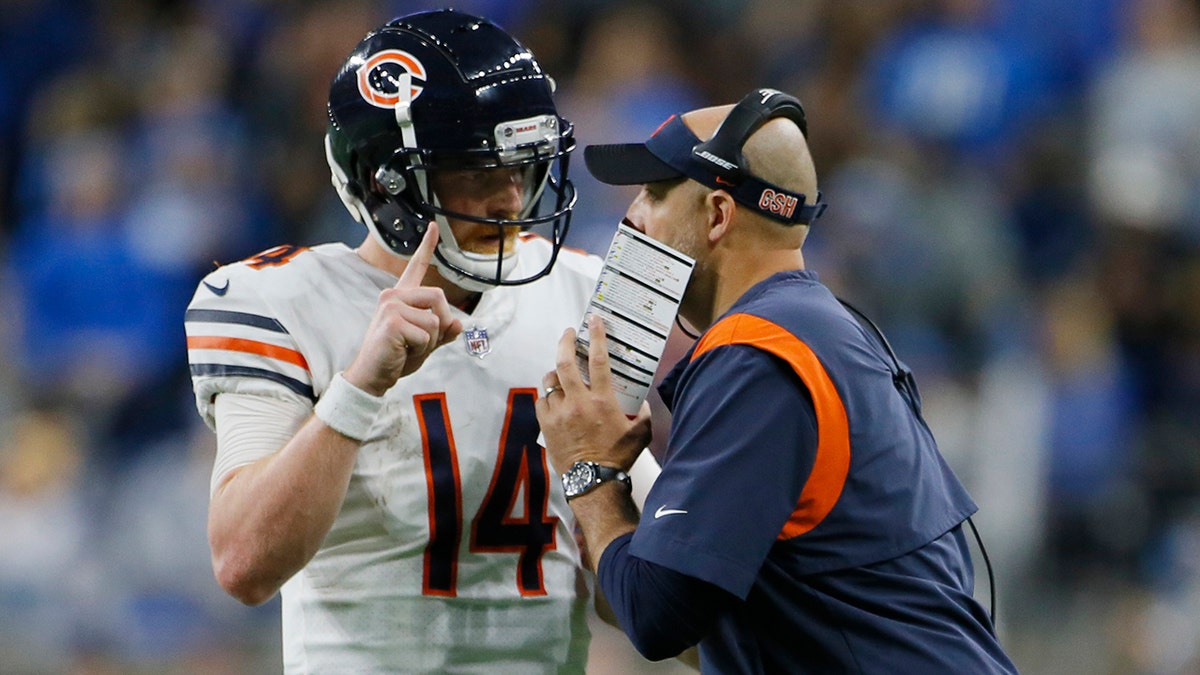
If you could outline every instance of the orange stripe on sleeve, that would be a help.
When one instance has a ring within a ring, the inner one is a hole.
[[[791,516],[779,535],[778,539],[789,539],[810,531],[825,518],[835,505],[844,487],[850,464],[850,447],[848,421],[844,405],[831,379],[817,357],[806,344],[775,323],[747,314],[734,314],[720,321],[708,330],[697,344],[692,359],[716,347],[737,344],[749,345],[775,355],[788,363],[809,389],[813,399],[817,420],[818,444],[813,468]]]
[[[308,370],[308,364],[302,354],[298,351],[263,342],[240,338],[235,338],[211,336],[193,336],[187,338],[187,349],[214,349],[235,351],[261,355],[294,364]]]

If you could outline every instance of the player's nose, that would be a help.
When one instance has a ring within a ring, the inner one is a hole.
[[[503,169],[495,183],[489,202],[492,217],[503,218],[515,218],[523,211],[525,194],[523,176],[519,168]]]

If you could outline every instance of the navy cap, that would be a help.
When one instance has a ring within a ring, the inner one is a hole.
[[[590,173],[601,182],[614,185],[637,185],[687,177],[713,189],[725,190],[739,203],[785,224],[809,224],[826,209],[819,192],[813,204],[806,204],[807,196],[780,187],[762,180],[741,169],[735,162],[710,152],[687,126],[680,115],[671,115],[644,143],[589,145],[584,150],[585,163]]]

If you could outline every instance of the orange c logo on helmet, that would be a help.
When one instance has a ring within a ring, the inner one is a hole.
[[[422,84],[426,77],[426,71],[422,63],[412,55],[402,50],[389,49],[378,52],[370,56],[357,70],[357,81],[360,94],[368,103],[381,108],[394,108],[399,100],[398,75],[407,71],[411,76],[412,83],[410,94],[412,99],[417,98],[423,89]]]

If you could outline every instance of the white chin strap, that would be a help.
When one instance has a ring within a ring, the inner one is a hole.
[[[436,218],[439,226],[440,239],[437,250],[447,262],[475,275],[487,278],[496,278],[497,254],[493,253],[484,254],[465,251],[461,249],[444,217],[439,214]],[[432,263],[443,277],[463,289],[474,292],[483,292],[494,288],[496,284],[488,283],[466,276],[445,264],[436,255]],[[503,257],[500,267],[500,275],[498,281],[507,279],[516,266],[521,239],[514,241],[514,249]]]
[[[439,227],[439,240],[437,251],[448,263],[477,276],[494,279],[496,274],[496,254],[481,254],[468,252],[461,249],[445,217],[437,213],[435,220]],[[405,73],[401,75],[400,86],[401,95],[395,109],[395,115],[407,147],[418,147],[411,117],[410,75]],[[445,279],[466,290],[473,292],[485,292],[496,285],[469,277],[451,267],[435,256],[433,260],[434,266]],[[500,268],[500,276],[497,281],[507,279],[515,267],[517,260],[517,249],[520,243],[519,238],[512,252],[504,255]],[[434,206],[438,206],[438,199],[428,187],[427,179],[424,171],[416,171],[420,194],[428,195]]]

